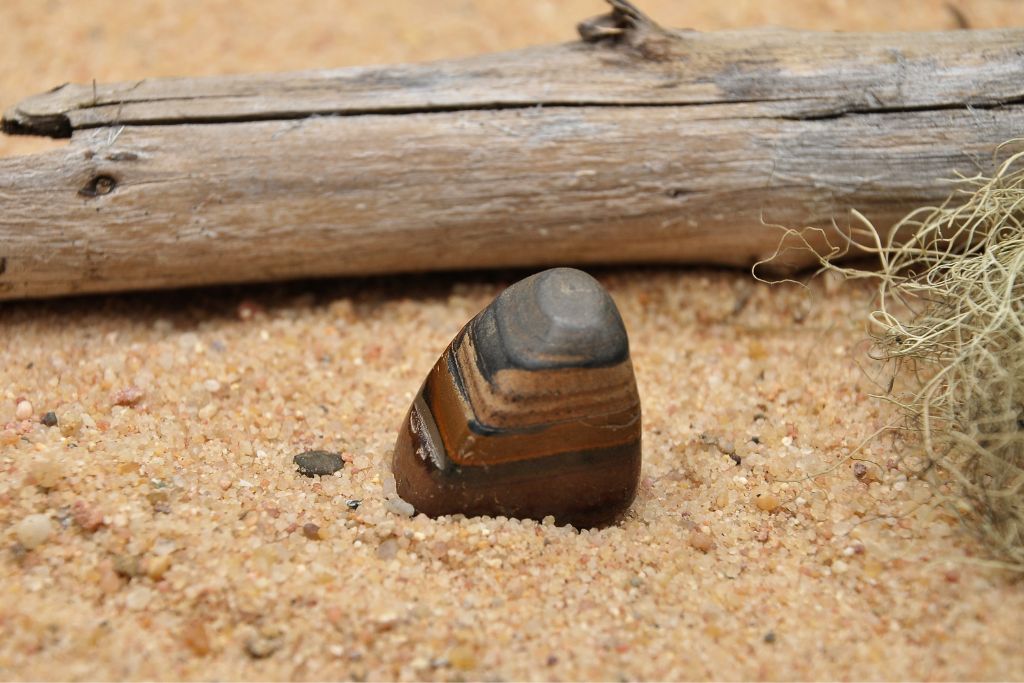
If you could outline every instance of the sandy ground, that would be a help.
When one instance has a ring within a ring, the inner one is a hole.
[[[425,373],[458,329],[519,273],[337,281],[0,304],[0,677],[7,679],[223,678],[518,679],[1024,679],[1024,590],[976,561],[983,554],[924,486],[906,477],[901,460],[913,447],[887,436],[848,458],[865,438],[894,417],[891,408],[874,399],[875,371],[864,364],[863,317],[869,291],[822,281],[807,289],[758,285],[747,274],[664,269],[594,270],[616,298],[629,331],[645,416],[643,485],[637,502],[620,525],[585,532],[517,520],[403,518],[385,509],[378,464],[388,459],[401,418]],[[574,21],[603,11],[598,2],[467,1],[347,3],[172,2],[8,2],[0,3],[0,107],[61,82],[313,67],[452,56],[571,38]],[[1012,2],[783,2],[683,3],[649,0],[644,8],[666,23],[703,29],[770,23],[810,28],[951,29],[961,16],[974,26],[1011,25],[1020,7]],[[296,474],[291,456],[310,448],[336,450],[347,463],[340,474],[316,480]],[[58,143],[4,139],[0,154],[28,152]],[[40,424],[46,412],[55,412],[56,426]]]

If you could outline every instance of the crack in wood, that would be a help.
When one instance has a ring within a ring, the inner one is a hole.
[[[821,121],[838,119],[847,116],[858,116],[900,114],[906,114],[919,112],[966,111],[977,110],[982,111],[1014,106],[1024,104],[1024,95],[991,102],[981,102],[975,103],[965,102],[916,106],[889,107],[885,106],[871,107],[854,107],[844,108],[832,111],[814,112],[792,115],[783,114],[779,117],[784,120],[805,121]]]
[[[400,116],[496,111],[571,108],[587,109],[600,108],[695,108],[734,105],[810,104],[811,108],[806,112],[767,114],[756,118],[776,117],[782,120],[808,121],[837,119],[848,115],[874,115],[957,110],[987,110],[1024,104],[1024,95],[995,101],[942,103],[916,106],[845,107],[817,111],[812,107],[817,98],[763,98],[726,100],[652,102],[643,104],[590,101],[507,102],[485,104],[418,107],[400,107],[336,110],[265,112],[260,114],[161,118],[137,118],[128,123],[117,121],[90,123],[73,126],[67,115],[2,119],[2,132],[11,135],[31,135],[58,138],[70,138],[75,131],[123,125],[142,126],[163,126],[225,124],[300,120],[321,117]],[[162,100],[135,100],[133,104],[151,103]],[[176,101],[173,97],[162,101]],[[747,114],[743,118],[755,118]],[[125,156],[117,160],[129,160]]]
[[[168,126],[289,121],[320,117],[402,116],[517,110],[633,108],[696,108],[726,105],[798,103],[800,98],[770,99],[751,99],[663,102],[644,103],[585,101],[509,102],[467,105],[380,108],[313,111],[265,112],[259,114],[162,118],[137,118],[129,122],[113,121],[72,125],[68,116],[48,117],[2,118],[3,132],[12,135],[35,135],[59,138],[70,138],[75,131],[126,125],[137,126]],[[133,104],[145,104],[159,100],[135,100]]]

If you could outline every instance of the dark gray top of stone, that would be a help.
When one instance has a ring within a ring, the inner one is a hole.
[[[599,282],[585,272],[570,268],[554,268],[531,276],[509,287],[482,313],[472,322],[473,334],[481,371],[488,380],[500,369],[511,368],[534,370],[579,367],[605,367],[622,362],[629,357],[628,337],[620,315],[611,297]]]

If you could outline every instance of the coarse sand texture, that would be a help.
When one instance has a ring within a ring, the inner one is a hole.
[[[460,327],[514,279],[424,279],[221,290],[3,306],[0,324],[14,342],[2,350],[4,375],[0,524],[4,530],[0,664],[11,678],[349,678],[752,678],[1014,678],[1024,669],[1019,637],[1024,594],[1003,576],[963,560],[981,553],[926,485],[900,470],[901,440],[874,441],[858,454],[869,464],[865,474],[844,458],[894,414],[866,395],[873,387],[860,365],[864,287],[769,288],[732,273],[597,272],[623,314],[644,407],[644,467],[638,498],[620,525],[593,532],[504,519],[406,518],[386,508],[379,465],[390,458],[396,430],[422,378]],[[345,466],[332,476],[308,477],[297,471],[294,455],[317,449],[340,453]],[[32,403],[31,417],[15,418],[21,401]],[[51,409],[59,420],[52,428],[39,421]]]

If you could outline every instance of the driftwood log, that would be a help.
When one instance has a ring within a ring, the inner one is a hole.
[[[772,29],[706,33],[662,29],[622,0],[614,0],[611,14],[580,24],[581,42],[430,64],[327,70],[275,75],[153,80],[107,85],[66,85],[20,103],[4,115],[4,132],[72,138],[66,149],[0,160],[0,299],[302,277],[448,269],[623,262],[707,263],[747,266],[775,249],[780,233],[764,223],[826,226],[846,222],[853,206],[884,228],[914,206],[943,200],[949,189],[944,178],[991,169],[996,146],[1024,134],[1024,29],[905,34],[821,33]]]

